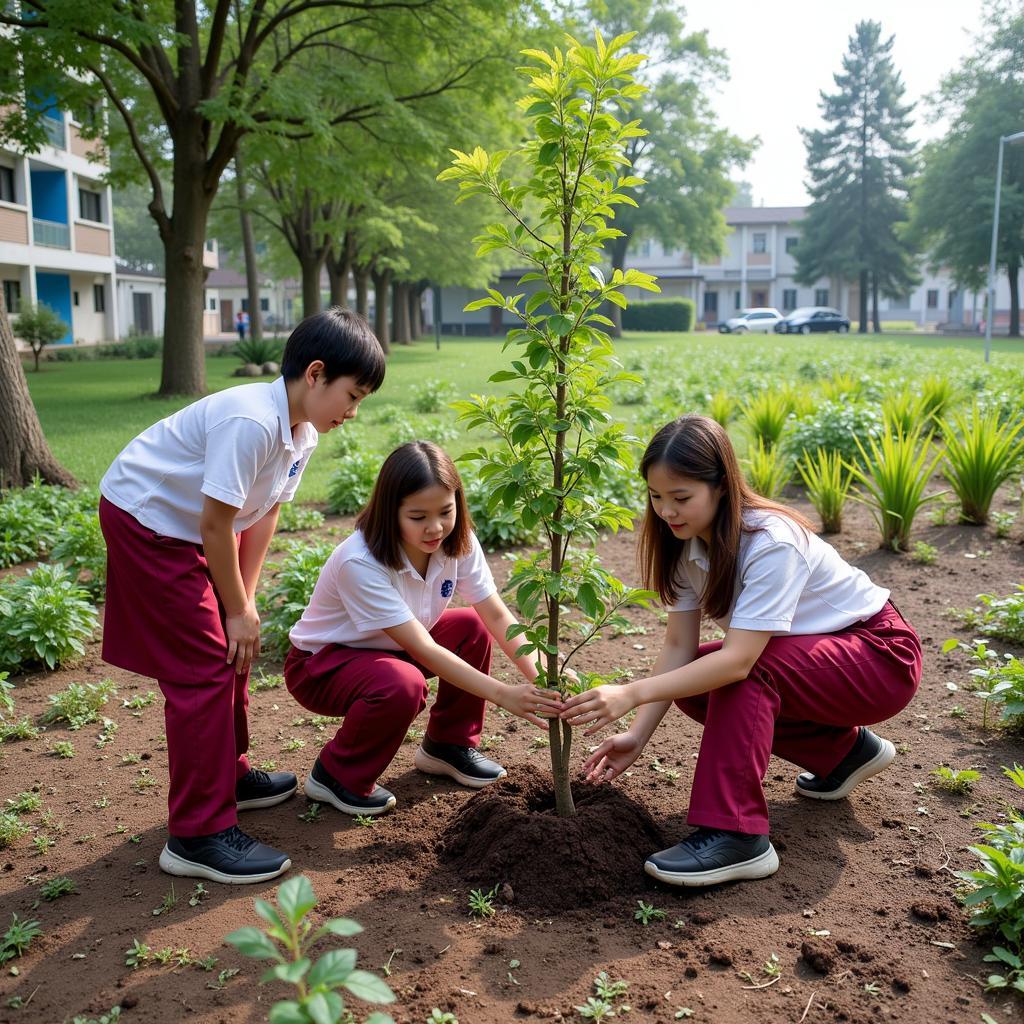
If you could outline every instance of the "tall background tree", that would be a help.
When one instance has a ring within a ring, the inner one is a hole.
[[[1024,130],[1024,12],[1019,4],[996,3],[988,5],[983,22],[988,26],[960,67],[944,78],[935,101],[936,111],[949,117],[951,126],[945,138],[925,148],[922,173],[915,186],[911,226],[914,238],[928,250],[932,265],[950,268],[960,285],[978,291],[985,287],[990,253],[997,157],[1000,137]],[[1010,298],[1009,335],[1020,337],[1019,273],[1024,253],[1024,146],[1005,147],[997,255],[997,265],[1008,281]]]
[[[856,25],[839,73],[834,75],[836,93],[821,93],[820,107],[826,128],[804,131],[812,201],[802,225],[802,238],[797,250],[797,281],[807,285],[822,277],[853,279],[859,283],[859,331],[868,331],[869,299],[873,296],[875,327],[878,331],[877,294],[903,295],[919,281],[911,247],[905,235],[910,181],[914,170],[913,145],[909,139],[913,105],[903,103],[905,88],[892,60],[893,36],[883,42],[880,23],[865,20]]]
[[[644,238],[656,238],[667,250],[685,248],[701,259],[721,254],[727,229],[723,211],[736,193],[730,177],[748,162],[757,140],[744,140],[717,125],[708,97],[710,88],[727,77],[726,53],[710,46],[706,31],[688,31],[684,8],[671,0],[587,0],[574,10],[573,18],[611,39],[629,31],[637,33],[631,45],[649,58],[639,79],[649,90],[638,97],[630,112],[646,128],[647,135],[629,140],[625,155],[631,161],[634,173],[647,181],[634,192],[637,206],[620,205],[610,225],[623,233],[608,244],[613,269],[624,269],[631,245]],[[613,320],[613,334],[621,330],[621,309],[610,305],[606,311]]]
[[[107,126],[110,145],[130,148],[151,191],[150,209],[164,246],[167,299],[161,393],[200,393],[206,389],[202,333],[205,271],[203,259],[208,214],[223,175],[245,135],[263,132],[290,139],[314,138],[342,123],[368,123],[394,104],[412,103],[454,86],[489,55],[475,29],[486,29],[489,14],[509,9],[495,0],[227,0],[124,3],[120,0],[23,0],[0,7],[0,108],[0,140],[34,152],[44,143],[41,112],[25,98],[38,94],[54,100],[61,108],[82,109],[103,94],[111,116],[97,121],[97,133]],[[316,76],[308,74],[310,56],[329,55]]]

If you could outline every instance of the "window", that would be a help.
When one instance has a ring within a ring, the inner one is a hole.
[[[96,313],[105,313],[105,291],[104,284],[93,284],[94,309]]]
[[[814,304],[818,306],[829,306],[829,288],[820,288],[815,290]]]
[[[939,304],[939,289],[929,289],[927,292],[927,308],[932,309],[937,309]]]
[[[207,252],[214,252],[214,248],[215,244],[213,239],[207,239],[204,244],[204,247]]]
[[[269,312],[270,306],[269,302],[269,298],[265,297],[260,297],[260,309],[263,313]]]
[[[736,290],[734,294],[734,308],[738,311],[741,307],[741,291]]]
[[[785,240],[785,250],[786,254],[791,255],[795,253],[799,240],[798,236],[787,236]]]
[[[3,280],[3,295],[8,314],[13,315],[20,313],[21,291],[21,286],[19,281],[9,280]]]
[[[766,244],[767,237],[766,233],[760,232],[753,234],[753,253],[758,254],[764,253],[767,251]]]
[[[717,318],[718,308],[718,292],[704,292],[703,309],[705,317],[713,319]]]
[[[782,303],[784,310],[792,310],[796,308],[797,304],[797,289],[784,289]]]
[[[642,257],[651,257],[651,240],[645,240],[640,244],[639,251],[639,255]]]
[[[249,301],[247,296],[241,298],[241,307],[240,307],[243,312],[249,312]]]
[[[83,188],[79,188],[79,201],[80,215],[82,219],[98,222],[103,222],[101,197],[99,193]]]
[[[74,307],[79,307],[80,301],[79,296],[79,292],[76,290],[72,292],[73,298],[73,303]]]
[[[217,300],[215,296],[210,296],[208,303],[208,307],[211,312],[217,312]]]
[[[0,201],[3,201],[12,203],[16,202],[15,181],[14,171],[11,167],[0,166]]]

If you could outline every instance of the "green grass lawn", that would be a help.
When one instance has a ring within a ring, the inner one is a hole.
[[[857,370],[900,382],[929,372],[998,383],[1005,370],[1024,371],[1024,341],[993,340],[994,361],[988,369],[982,362],[983,340],[945,338],[923,335],[793,337],[698,334],[631,333],[615,346],[625,364],[648,370],[647,385],[653,402],[671,384],[681,385],[696,406],[702,393],[725,387],[744,395],[755,387],[807,378],[809,368]],[[160,361],[156,359],[45,363],[41,372],[26,374],[45,433],[56,455],[83,483],[96,484],[118,451],[141,430],[187,403],[188,398],[162,399],[154,397],[159,383]],[[486,378],[510,359],[496,339],[445,337],[438,352],[431,339],[393,349],[383,390],[367,399],[360,410],[358,430],[375,449],[387,450],[397,420],[417,423],[417,432],[429,437],[433,429],[447,430],[452,437],[445,444],[455,455],[476,440],[458,429],[452,411],[425,417],[413,411],[413,397],[426,380],[437,379],[450,383],[455,396],[507,390],[509,385],[490,385]],[[299,495],[305,501],[324,500],[334,444],[328,437],[312,461]],[[207,383],[211,392],[249,381],[231,377],[239,362],[232,357],[207,358]],[[627,422],[640,422],[645,404],[616,405],[614,414]],[[638,433],[649,432],[649,425],[637,426]]]

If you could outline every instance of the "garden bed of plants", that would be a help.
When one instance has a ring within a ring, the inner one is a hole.
[[[487,798],[415,772],[412,761],[422,717],[382,781],[399,796],[395,814],[363,824],[297,798],[272,809],[243,815],[242,826],[291,854],[293,875],[307,875],[319,902],[313,918],[351,917],[366,929],[357,938],[319,943],[358,947],[359,965],[385,980],[397,997],[386,1009],[398,1022],[459,1021],[463,1024],[556,1020],[720,1021],[950,1021],[1019,1020],[1021,997],[985,984],[990,977],[1012,977],[1013,966],[982,959],[1007,941],[972,928],[961,898],[972,886],[957,874],[981,866],[969,847],[992,840],[975,826],[985,821],[1009,830],[1022,793],[1001,770],[1024,760],[1020,733],[998,725],[1005,703],[988,710],[971,686],[993,687],[969,672],[985,663],[943,643],[980,637],[1001,655],[1022,655],[1021,616],[997,603],[1015,593],[1024,568],[1021,529],[936,524],[922,513],[911,534],[912,556],[878,548],[879,529],[866,508],[848,504],[836,547],[885,586],[921,634],[926,654],[919,698],[881,730],[900,750],[894,766],[836,806],[799,800],[792,793],[794,766],[773,760],[766,782],[781,870],[767,881],[685,893],[658,886],[641,873],[644,854],[681,837],[700,728],[672,713],[632,771],[597,801],[592,813],[612,816],[583,831],[586,849],[558,840],[543,825],[514,835],[500,849],[474,849],[472,823]],[[5,803],[2,836],[0,1021],[100,1020],[117,1006],[124,1021],[260,1021],[289,990],[283,983],[257,985],[264,968],[223,941],[234,930],[257,924],[253,896],[271,899],[277,887],[198,886],[159,873],[156,861],[165,838],[166,762],[161,707],[154,682],[102,664],[96,631],[77,663],[16,675],[2,753]],[[333,723],[309,716],[288,697],[272,655],[254,673],[251,709],[253,763],[306,772]],[[509,768],[508,790],[527,803],[550,771],[544,736],[531,727],[490,708],[483,744]],[[587,649],[581,667],[607,674],[643,672],[655,657],[662,627],[657,611],[632,610],[628,628]],[[596,548],[603,566],[626,580],[634,579],[632,534],[603,537]],[[328,550],[351,526],[351,519],[328,515],[324,523],[297,535],[301,552]],[[999,490],[992,511],[1019,509],[1017,480]],[[264,586],[284,602],[287,575],[269,568]],[[488,556],[498,581],[507,579],[512,563],[500,550]],[[355,1021],[366,1019],[369,1005],[349,998]],[[978,608],[968,622],[948,609]],[[814,515],[802,494],[790,491],[795,504]],[[283,537],[274,558],[289,560]],[[31,563],[12,569],[24,580]]]

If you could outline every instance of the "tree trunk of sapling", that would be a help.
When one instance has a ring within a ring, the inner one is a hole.
[[[1010,300],[1010,317],[1008,333],[1010,337],[1020,337],[1020,314],[1019,291],[1019,264],[1015,263],[1007,268]]]
[[[255,341],[262,340],[262,311],[260,303],[260,290],[255,241],[251,213],[247,205],[247,194],[244,173],[244,159],[240,149],[234,158],[241,233],[244,257],[249,319],[249,335]]]

